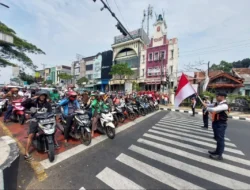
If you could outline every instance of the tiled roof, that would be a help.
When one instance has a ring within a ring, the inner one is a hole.
[[[249,74],[250,76],[250,68],[233,68],[232,70],[238,73],[239,75],[244,74]]]

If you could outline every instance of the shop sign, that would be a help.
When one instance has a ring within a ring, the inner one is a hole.
[[[96,79],[101,78],[102,63],[102,57],[101,55],[97,55],[99,56],[94,60],[93,67],[93,79]]]

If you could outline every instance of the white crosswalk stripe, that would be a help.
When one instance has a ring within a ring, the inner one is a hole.
[[[151,130],[150,128],[149,132],[156,134],[157,134],[173,138],[181,140],[188,142],[195,143],[201,145],[202,145],[213,148],[215,147],[215,145],[205,142],[197,140],[191,139],[192,138],[183,137],[176,135],[170,134],[155,130]],[[237,154],[243,155],[245,154],[241,151],[236,149],[228,148],[226,146],[225,151],[231,152]]]
[[[210,142],[214,144],[217,142],[213,141],[215,140],[210,138],[204,137],[203,137],[195,135],[190,134],[177,131],[173,128],[168,128],[170,129],[159,127],[155,127],[155,126],[151,128],[156,129],[166,132],[168,132],[179,135],[186,137],[197,139],[206,141]],[[236,147],[236,145],[232,143],[228,142],[226,142],[226,144],[227,146]]]
[[[131,167],[152,178],[168,185],[174,188],[179,189],[205,189],[189,182],[174,176],[160,170],[147,164],[133,158],[124,154],[121,154],[115,159]]]
[[[201,121],[194,120],[194,118],[187,118],[187,123],[180,113],[177,113],[175,118],[168,115],[155,124],[135,142],[128,148],[129,152],[122,153],[116,158],[118,167],[114,170],[107,167],[102,170],[96,177],[113,189],[143,189],[148,187],[140,177],[134,177],[132,181],[127,172],[130,171],[132,175],[146,176],[150,179],[166,185],[166,189],[170,187],[177,189],[212,189],[211,187],[217,188],[240,189],[250,189],[250,160],[244,158],[244,153],[233,143],[227,138],[225,144],[225,152],[223,155],[224,161],[216,161],[208,157],[208,148],[215,149],[216,143],[213,138],[213,130],[204,130],[200,128]],[[166,169],[155,164],[157,163],[161,164],[174,169]],[[126,173],[121,169],[126,166]],[[179,172],[184,172],[185,174],[179,176]],[[209,187],[203,184],[212,184]],[[206,181],[206,183],[202,183],[201,179]],[[177,122],[174,121],[176,118]],[[174,172],[179,171],[178,173]]]
[[[114,189],[146,189],[138,185],[132,181],[116,172],[111,169],[106,167],[103,171],[99,173],[96,177],[105,183],[109,186]]]
[[[209,171],[204,170],[199,168],[173,159],[166,156],[163,156],[157,153],[132,145],[129,149],[145,156],[163,163],[173,167],[177,168],[186,172],[205,179],[218,184],[221,184],[221,181],[223,181],[223,186],[228,187],[226,188],[240,189],[245,188],[243,189],[248,189],[250,188],[250,184],[243,183],[233,179],[225,177]]]

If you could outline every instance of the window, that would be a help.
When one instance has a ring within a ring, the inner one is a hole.
[[[145,55],[142,55],[142,63],[145,63]]]
[[[152,74],[152,68],[148,68],[148,76],[151,76]]]
[[[142,77],[144,77],[144,69],[142,69]]]
[[[154,55],[154,59],[155,61],[159,60],[159,52],[155,52]]]
[[[165,51],[161,51],[160,58],[165,59]]]
[[[93,64],[89,65],[86,65],[86,71],[93,70]]]
[[[170,66],[170,72],[172,75],[173,71],[173,66]]]
[[[171,59],[174,59],[174,50],[171,50]]]
[[[153,59],[153,54],[151,53],[149,54],[148,55],[148,61],[152,61]]]

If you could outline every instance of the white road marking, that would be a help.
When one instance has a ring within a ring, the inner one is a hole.
[[[182,118],[177,118],[179,119],[162,119],[159,121],[170,122],[174,122],[183,123],[194,124],[199,125],[203,125],[203,122],[201,121],[193,120],[195,121],[180,119]]]
[[[148,134],[146,133],[142,136],[152,139],[157,140],[159,141],[168,143],[174,145],[179,146],[179,147],[191,150],[198,152],[203,153],[207,155],[208,155],[208,150],[203,148],[198,147],[190,145],[169,139],[168,139],[154,135]],[[250,166],[250,160],[248,160],[240,158],[225,154],[223,154],[223,158],[227,160],[229,160],[237,163],[242,164],[249,166]],[[145,139],[140,138],[139,140],[138,138],[138,142],[146,144],[153,142]]]
[[[182,140],[184,141],[191,142],[196,144],[203,145],[208,147],[215,148],[215,145],[211,144],[205,142],[192,139],[184,137],[183,137],[176,135],[166,133],[157,131],[155,130],[153,130],[149,129],[151,130],[147,131],[153,133],[158,134],[169,137]],[[244,155],[244,153],[243,152],[239,150],[226,147],[225,146],[225,151],[231,152],[237,154]]]
[[[49,159],[46,159],[40,162],[40,164],[45,168],[43,169],[47,169],[75,155],[92,147],[109,138],[105,135],[102,135],[92,139],[91,145],[87,146],[81,144],[75,147],[65,151],[57,155],[56,156],[54,162],[50,162]],[[156,111],[143,117],[135,120],[123,125],[123,126],[116,128],[116,134],[117,134],[123,131],[140,122],[156,114],[161,111]]]
[[[196,185],[177,177],[162,171],[156,168],[145,163],[135,159],[122,153],[115,159],[123,163],[128,166],[129,166],[142,173],[152,178],[176,189],[205,189],[201,187]]]
[[[221,162],[216,161],[218,160],[209,159],[211,158],[206,158],[178,149],[165,145],[164,145],[157,143],[152,143],[148,145],[165,151],[174,154],[184,157],[188,159],[194,160],[198,162],[216,167],[233,172],[238,174],[243,175],[250,177],[250,170],[243,168],[242,168],[225,163]]]
[[[102,181],[113,189],[146,189],[142,187],[135,183],[129,179],[123,176],[107,167],[99,173],[96,177]]]
[[[181,129],[185,130],[189,130],[193,132],[191,133],[202,133],[204,135],[209,135],[213,137],[214,135],[213,130],[212,132],[209,128],[208,130],[199,128],[197,129],[192,126],[188,126],[184,124],[185,125],[171,124],[166,124],[159,122],[158,123],[154,125],[164,127],[170,128],[171,127],[178,128],[178,130],[180,129],[181,131]],[[230,141],[230,139],[226,137],[225,136],[225,140]]]
[[[168,132],[179,135],[186,137],[197,139],[207,141],[205,142],[210,142],[214,144],[216,144],[216,142],[214,141],[215,140],[210,138],[204,137],[199,136],[186,133],[176,131],[174,128],[168,129],[160,127],[156,127],[154,126],[151,128],[159,130],[166,132]],[[226,146],[237,147],[235,144],[229,142],[225,142],[225,144]]]
[[[201,128],[203,125],[195,123],[190,123],[182,121],[181,122],[175,121],[164,121],[161,120],[159,121],[160,123],[169,124],[182,125],[193,126],[191,127],[196,128],[201,129]],[[212,130],[210,127],[209,130]]]
[[[191,129],[195,131],[204,132],[202,133],[206,134],[204,133],[213,134],[213,131],[209,130],[205,130],[200,128],[196,128],[191,125],[181,124],[183,125],[176,124],[172,123],[174,124],[166,123],[159,122],[155,125],[170,126],[172,126],[180,128],[189,129]]]
[[[248,184],[217,174],[213,172],[208,171],[204,169],[199,168],[171,158],[162,155],[139,147],[134,145],[133,145],[129,147],[129,150],[131,150],[144,156],[160,162],[162,163],[178,169],[186,172],[198,177],[212,182],[231,189],[250,189],[250,184]]]

